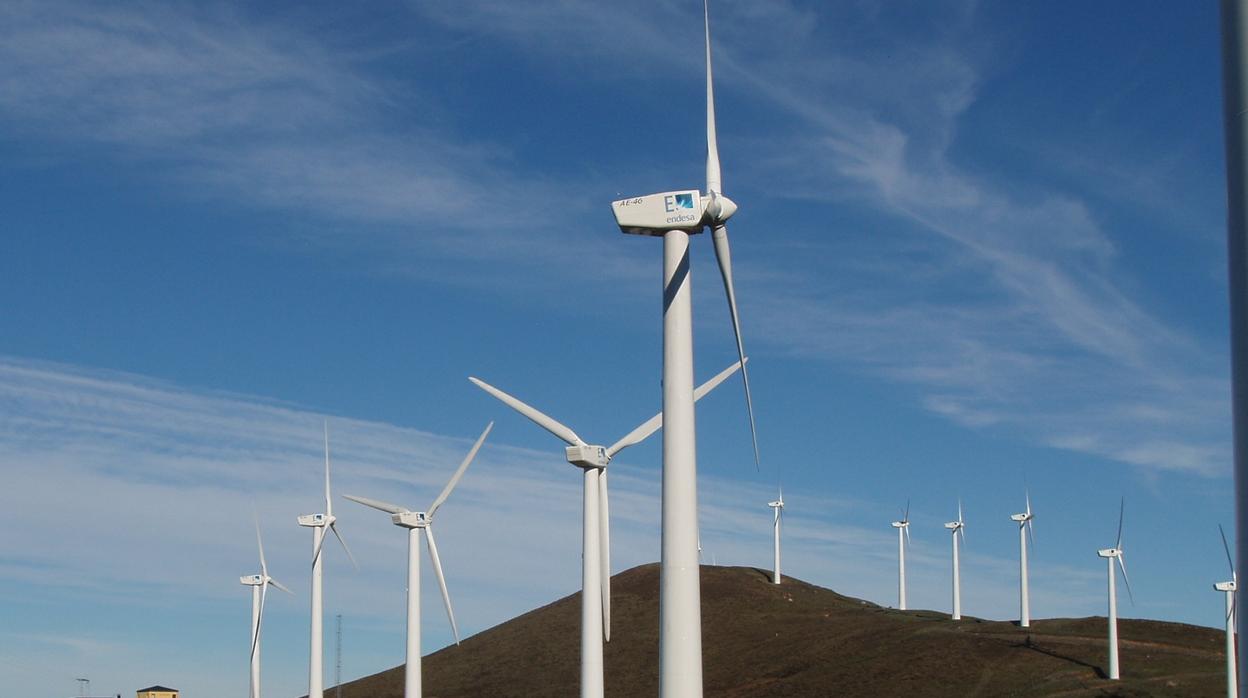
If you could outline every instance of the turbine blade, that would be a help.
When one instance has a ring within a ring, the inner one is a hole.
[[[1034,528],[1033,518],[1028,518],[1024,524],[1027,528],[1027,532],[1030,543],[1033,550],[1035,549]]]
[[[514,397],[470,375],[469,380],[481,388],[543,428],[570,445],[586,445],[573,430],[545,414]]]
[[[351,495],[342,495],[344,498],[387,513],[393,514],[408,513],[410,510],[397,505],[369,498]]]
[[[1124,583],[1126,587],[1131,604],[1134,606],[1134,601],[1128,575],[1125,566],[1124,556],[1120,552],[1116,557],[1122,574]]]
[[[450,480],[426,512],[426,517],[431,521],[435,512],[447,498],[477,454],[483,443],[493,426],[492,420],[483,431],[457,469]]]
[[[716,124],[714,110],[713,81],[709,24],[709,3],[704,0],[704,13],[706,69],[707,155],[706,171],[707,191],[718,193],[722,191],[722,183],[717,145]]]
[[[424,529],[430,557],[433,564],[435,574],[440,588],[444,603],[457,645],[461,643],[456,622],[453,613],[451,602],[431,526],[426,526]]]
[[[294,592],[292,591],[275,579],[271,578],[267,578],[269,584],[271,584],[277,588],[293,596]]]
[[[911,543],[908,524],[907,526],[902,527],[905,536],[906,544],[908,547]]]
[[[960,525],[964,525],[963,518],[963,514],[962,503],[959,497],[958,502],[958,522]]]
[[[1030,501],[1029,494],[1029,488],[1025,489],[1026,508],[1025,512],[1029,520],[1032,514]]]
[[[324,530],[324,527],[320,527],[320,533],[314,553],[313,560],[313,566],[319,558],[323,550],[324,542],[327,536]]]
[[[358,571],[359,566],[336,526],[336,523],[331,523],[329,527],[337,538],[354,566]]]
[[[325,463],[325,486],[326,516],[332,516],[332,503],[330,481],[330,456],[329,449],[327,419],[324,422],[324,441]]]
[[[623,449],[643,441],[662,427],[663,416],[660,412],[617,441],[617,442],[607,449],[607,457],[611,458]],[[695,389],[694,396],[695,402],[711,391],[741,367],[742,362],[738,361]]]
[[[714,227],[712,234],[714,249],[724,285],[740,362],[751,434],[756,470],[761,470],[757,435],[751,395],[740,328],[738,309],[735,294],[732,272],[731,256],[726,225],[719,224]]]
[[[1120,516],[1118,526],[1117,541],[1115,545],[1115,549],[1121,549],[1123,530],[1123,520],[1125,509],[1125,497],[1123,497],[1120,503]]]
[[[258,514],[253,510],[253,516],[255,524],[261,570],[262,575],[267,576],[267,567],[258,518]]]
[[[1235,576],[1235,569],[1233,560],[1223,528],[1219,522],[1218,527],[1230,569],[1233,579]]]
[[[599,520],[600,550],[601,604],[602,608],[604,641],[610,642],[610,589],[611,581],[609,518],[607,482],[607,471],[599,468]]]
[[[903,521],[908,523],[909,519],[908,518],[911,502],[908,498],[903,518]]]
[[[255,631],[253,635],[251,648],[250,657],[254,659],[258,646],[260,635],[264,614],[264,610],[266,598],[267,585],[261,585],[259,611]]]

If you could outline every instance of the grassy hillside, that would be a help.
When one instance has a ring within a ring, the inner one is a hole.
[[[890,610],[788,577],[781,586],[771,585],[768,572],[738,567],[702,567],[704,690],[707,696],[1217,696],[1224,695],[1224,634],[1214,629],[1158,621],[1122,620],[1119,625],[1122,681],[1106,681],[1106,623],[1104,618],[1038,620],[1027,630],[1008,622],[969,619],[955,622],[940,612]],[[579,691],[579,593],[530,612],[424,658],[424,695],[428,698],[575,696]],[[650,563],[613,577],[612,639],[605,649],[606,694],[620,698],[658,694],[658,566]],[[402,698],[403,666],[343,685],[343,698]]]

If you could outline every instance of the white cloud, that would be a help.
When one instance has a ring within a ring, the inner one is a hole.
[[[274,675],[286,691],[298,691],[298,648],[306,643],[306,580],[311,536],[293,522],[296,515],[322,509],[321,416],[294,406],[254,397],[189,390],[145,378],[7,358],[0,361],[0,464],[7,478],[0,505],[25,533],[0,540],[0,590],[39,589],[65,611],[53,636],[74,640],[44,645],[47,657],[78,653],[116,613],[124,617],[160,616],[166,628],[195,627],[195,633],[174,640],[165,631],[128,638],[111,652],[133,657],[191,647],[241,661],[246,643],[229,644],[246,624],[248,596],[236,580],[257,567],[250,517],[253,503],[260,513],[271,573],[300,596],[271,595],[266,631]],[[578,589],[581,483],[552,440],[550,452],[534,452],[489,441],[437,517],[438,541],[460,627],[466,636]],[[339,499],[334,504],[342,532],[362,566],[354,572],[334,541],[327,541],[326,608],[350,617],[357,643],[352,654],[360,672],[377,671],[400,661],[405,547],[403,533],[372,509]],[[455,438],[381,423],[330,417],[335,493],[355,493],[420,508],[432,500],[477,435],[478,424]],[[894,539],[886,533],[837,522],[860,504],[793,493],[786,519],[786,566],[793,574],[883,603],[888,603]],[[705,475],[700,480],[704,547],[721,564],[770,565],[770,512],[762,505],[767,487]],[[659,507],[657,469],[629,460],[625,452],[612,474],[613,564],[616,571],[657,559]],[[435,585],[424,585],[424,642],[433,649],[450,640]],[[242,682],[187,668],[185,683],[198,691],[238,689]],[[940,578],[943,558],[917,550],[912,557],[915,580]],[[915,604],[943,608],[938,591],[916,581]],[[992,601],[976,602],[975,613],[1009,613]],[[993,579],[991,559],[969,563]]]

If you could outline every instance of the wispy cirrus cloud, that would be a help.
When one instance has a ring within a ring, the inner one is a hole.
[[[37,647],[26,635],[0,634],[0,644],[25,644],[35,656],[73,659],[96,641],[98,627],[127,627],[156,612],[166,621],[108,649],[112,654],[149,656],[200,643],[224,661],[242,661],[247,644],[230,642],[245,635],[247,596],[236,580],[257,566],[250,517],[253,504],[258,508],[271,573],[298,593],[298,600],[271,594],[265,633],[277,658],[304,644],[309,535],[293,519],[323,507],[321,431],[324,416],[293,405],[251,396],[191,390],[138,376],[7,358],[0,360],[0,466],[7,475],[0,505],[25,533],[0,542],[0,588],[12,604],[57,605]],[[498,440],[497,431],[437,517],[439,545],[460,627],[468,635],[575,590],[579,586],[580,480],[553,440],[549,453],[517,448]],[[344,535],[364,570],[356,575],[332,540],[327,560],[326,606],[349,616],[356,633],[351,657],[362,674],[390,667],[401,659],[404,558],[402,533],[376,512],[338,498],[333,506]],[[382,423],[330,417],[335,494],[354,493],[420,508],[428,505],[478,433],[450,437]],[[795,492],[786,523],[786,565],[792,574],[888,605],[893,571],[888,533],[842,522],[862,512],[862,503]],[[770,515],[760,506],[769,487],[705,475],[700,478],[702,531],[707,563],[768,566]],[[616,571],[657,559],[659,548],[659,481],[655,467],[622,455],[612,474],[613,564]],[[241,684],[183,667],[184,682],[202,692]],[[298,662],[272,658],[271,680],[298,691]],[[911,564],[917,575],[943,579],[944,559],[918,551]],[[425,623],[425,640],[432,648],[449,641],[449,628],[434,615]],[[915,604],[941,605],[939,586],[916,591]],[[1010,607],[986,600],[974,612],[1005,617]],[[988,580],[1002,575],[987,557],[971,564]],[[441,608],[435,585],[426,585],[425,608]],[[194,638],[172,634],[194,626]]]
[[[1060,182],[1016,175],[1011,169],[977,167],[962,124],[981,96],[995,48],[978,37],[976,2],[934,3],[901,19],[885,8],[845,7],[821,16],[794,5],[722,2],[713,7],[726,176],[743,202],[767,207],[767,225],[796,230],[808,254],[793,256],[792,238],[774,237],[764,246],[736,226],[744,321],[771,350],[852,362],[916,388],[916,403],[968,427],[1013,429],[1037,442],[1145,467],[1216,474],[1226,471],[1224,349],[1193,339],[1178,319],[1161,317],[1141,295],[1120,250],[1130,231],[1106,227],[1095,200]],[[649,278],[638,246],[607,251],[603,237],[581,235],[567,245],[576,225],[550,224],[549,211],[583,220],[593,202],[567,197],[568,183],[532,174],[511,150],[478,134],[458,133],[437,117],[396,128],[395,93],[355,49],[327,42],[322,35],[216,8],[157,6],[123,10],[55,3],[17,3],[0,10],[0,118],[19,132],[122,149],[126,156],[156,162],[194,189],[332,221],[322,244],[382,251],[412,249],[412,259],[379,253],[383,270],[437,276],[450,283],[506,283],[494,276],[441,273],[430,258],[476,259],[555,267],[588,280]],[[570,81],[663,75],[692,91],[700,80],[699,8],[656,3],[641,11],[582,2],[500,3],[413,5],[413,16],[469,37],[491,36],[549,73]],[[824,231],[808,221],[810,209],[853,223]],[[407,101],[437,101],[406,82]],[[792,219],[783,208],[796,200],[807,213]],[[1040,162],[1063,149],[1057,142],[1035,156]],[[1114,172],[1114,157],[1100,157],[1103,169]]]
[[[1018,151],[1033,161],[983,167],[975,159],[974,135],[963,131],[968,115],[996,75],[1001,48],[980,30],[977,2],[934,3],[901,17],[885,8],[845,7],[816,15],[792,5],[721,2],[712,8],[721,145],[730,188],[746,206],[768,201],[765,227],[796,225],[798,238],[770,236],[764,245],[737,224],[738,270],[751,345],[861,365],[891,380],[915,386],[917,404],[967,427],[1010,430],[1040,444],[1140,466],[1146,470],[1224,474],[1227,460],[1224,348],[1201,343],[1179,319],[1163,317],[1148,303],[1120,249],[1134,231],[1106,225],[1104,185],[1080,193],[1089,172],[1052,164],[1073,149],[1098,163],[1096,172],[1131,171],[1133,183],[1112,190],[1116,207],[1135,196],[1146,209],[1161,207],[1152,184],[1169,175],[1152,174],[1109,142],[1092,152],[1084,135],[1037,146],[1029,136]],[[525,50],[529,60],[559,62],[576,55],[626,76],[667,75],[681,85],[696,86],[702,54],[687,45],[700,30],[700,8],[657,3],[648,14],[579,2],[539,3],[536,11],[520,13],[505,3],[481,2],[468,7],[422,2],[419,11],[452,27],[486,33]],[[774,125],[770,131],[742,128],[742,114]],[[811,213],[851,224],[824,228],[810,223]],[[784,206],[794,200],[806,211],[795,224]],[[571,25],[582,29],[559,41]],[[613,41],[588,40],[609,33]]]

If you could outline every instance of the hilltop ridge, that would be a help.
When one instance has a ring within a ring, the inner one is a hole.
[[[1167,622],[1120,618],[1122,681],[1106,681],[1106,620],[1102,618],[1035,620],[1027,630],[1011,622],[966,618],[956,622],[938,611],[888,609],[789,577],[779,586],[770,583],[770,573],[750,567],[701,567],[704,695],[729,697],[770,696],[1221,696],[1225,690],[1224,636],[1220,630]],[[521,615],[423,658],[425,696],[432,698],[574,696],[579,692],[579,592]],[[604,648],[606,695],[622,697],[658,695],[658,564],[652,563],[621,572],[612,578],[612,640]],[[343,685],[343,698],[402,698],[402,665]]]

